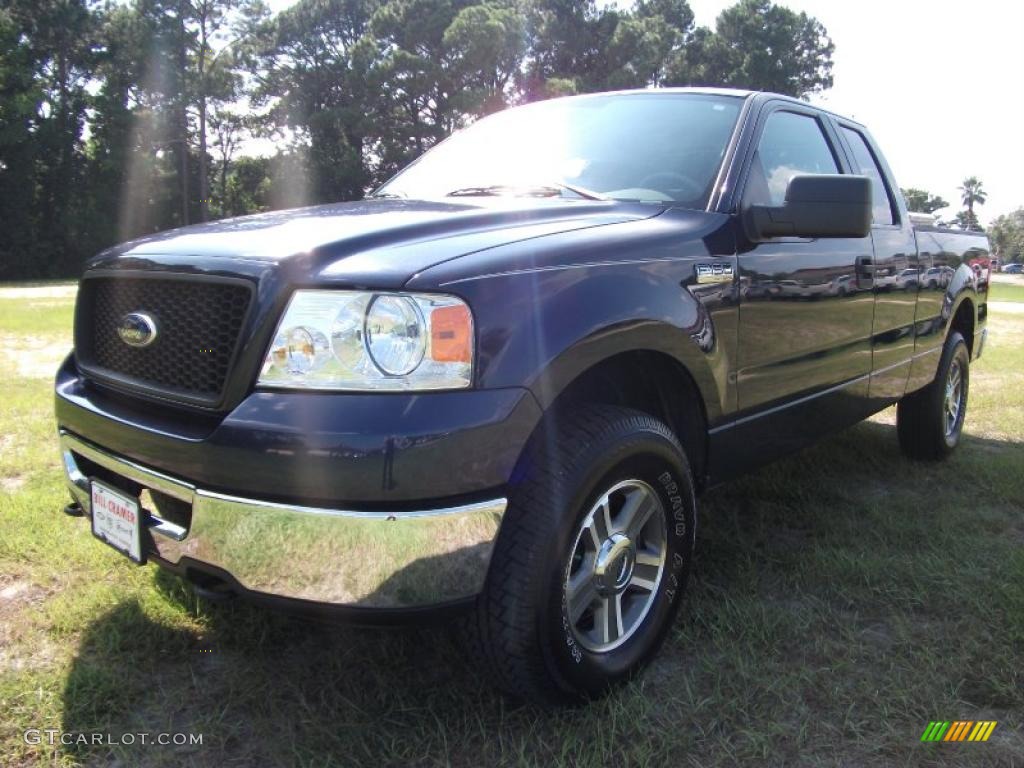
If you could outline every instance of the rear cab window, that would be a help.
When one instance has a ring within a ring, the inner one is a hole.
[[[876,226],[887,226],[897,223],[896,209],[893,203],[890,191],[874,154],[863,135],[858,131],[846,125],[841,125],[841,130],[852,152],[854,163],[858,172],[870,179],[872,184],[873,200],[872,223]]]

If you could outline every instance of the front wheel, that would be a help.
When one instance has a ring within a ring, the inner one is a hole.
[[[959,331],[951,331],[944,346],[936,378],[925,388],[907,395],[899,401],[897,411],[897,429],[901,449],[910,459],[937,460],[945,458],[955,449],[961,438],[967,406],[970,379],[969,372],[970,357],[966,343]]]
[[[573,703],[598,695],[637,672],[659,649],[680,603],[693,552],[695,528],[695,500],[690,468],[678,441],[669,428],[655,418],[631,409],[588,405],[544,425],[526,453],[510,491],[510,505],[496,543],[487,583],[470,624],[470,643],[498,686],[515,697],[543,704]]]

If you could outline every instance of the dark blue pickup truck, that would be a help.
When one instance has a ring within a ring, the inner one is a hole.
[[[697,493],[898,403],[898,438],[907,455],[938,460],[953,450],[962,434],[970,365],[984,347],[989,264],[984,236],[915,230],[882,155],[863,126],[793,99],[764,93],[680,88],[593,95],[532,104],[483,119],[434,148],[364,201],[257,215],[165,232],[116,247],[90,261],[77,293],[75,347],[56,377],[56,416],[72,502],[66,511],[89,516],[94,534],[137,562],[152,561],[184,577],[209,598],[237,594],[274,605],[360,621],[460,615],[471,648],[502,688],[518,697],[555,703],[593,696],[636,671],[657,650],[679,606],[693,554]]]

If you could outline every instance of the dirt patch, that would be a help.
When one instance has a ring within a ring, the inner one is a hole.
[[[55,340],[51,337],[41,336],[24,336],[9,334],[0,334],[0,347],[3,351],[3,356],[15,366],[19,377],[51,379],[69,350],[69,342],[64,339]]]
[[[26,582],[15,582],[0,589],[0,601],[8,602],[16,599],[21,595],[30,591],[32,585]]]
[[[22,487],[28,478],[23,475],[15,475],[17,476],[0,478],[0,485],[6,493],[14,493]]]
[[[0,575],[0,668],[7,670],[36,669],[52,662],[57,656],[57,646],[47,641],[34,640],[26,643],[25,636],[32,632],[31,623],[24,615],[24,611],[39,607],[51,592],[30,582],[7,575]]]
[[[41,602],[47,596],[47,590],[28,581],[8,575],[0,575],[0,617],[5,617],[10,611],[18,609],[28,604]]]

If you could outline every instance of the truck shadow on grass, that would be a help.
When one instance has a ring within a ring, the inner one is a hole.
[[[318,624],[242,604],[205,605],[177,578],[156,570],[153,593],[127,599],[91,623],[81,640],[64,692],[64,730],[76,732],[203,734],[203,745],[155,747],[126,744],[66,748],[76,759],[116,758],[129,765],[301,764],[322,765],[500,764],[518,759],[575,764],[640,761],[684,749],[703,766],[774,755],[782,759],[834,756],[839,743],[853,763],[884,762],[909,754],[928,718],[969,716],[976,711],[1007,721],[1003,713],[1024,711],[1024,656],[1015,640],[1024,634],[1024,577],[1022,445],[971,437],[946,465],[913,464],[901,458],[892,426],[867,422],[817,447],[706,495],[702,503],[697,557],[684,607],[662,653],[643,677],[608,698],[576,711],[549,713],[516,706],[492,692],[471,665],[447,625],[382,630]],[[949,676],[949,654],[958,658],[958,673]],[[895,713],[878,727],[879,710]],[[962,610],[951,616],[947,607],[958,600]],[[1007,589],[978,589],[997,582]]]

